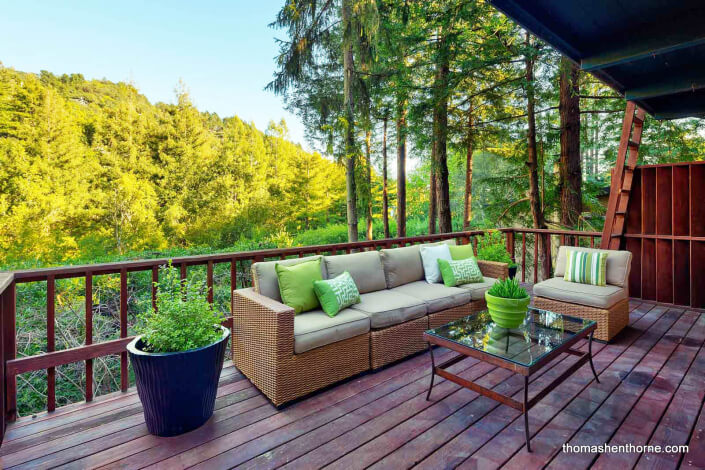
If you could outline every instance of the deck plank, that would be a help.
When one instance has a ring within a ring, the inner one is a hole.
[[[499,407],[490,412],[475,425],[465,430],[456,437],[443,445],[419,464],[419,468],[429,469],[454,467],[461,464],[489,442],[489,444],[483,452],[468,461],[468,465],[485,462],[489,467],[493,466],[492,459],[484,457],[483,453],[503,455],[505,459],[512,455],[518,448],[524,444],[524,431],[519,412],[503,407]],[[647,305],[633,311],[631,315],[631,326],[620,337],[617,343],[608,345],[600,350],[595,359],[595,363],[599,373],[606,365],[610,364],[620,356],[623,351],[646,332],[664,313],[666,309],[654,309],[654,305]],[[537,406],[529,414],[531,420],[530,425],[531,431],[536,431],[535,411],[541,409]]]
[[[136,390],[106,395],[88,403],[75,404],[33,417],[23,417],[8,427],[0,452],[1,468],[240,468],[244,469],[303,468],[434,468],[548,468],[705,468],[705,382],[705,314],[657,304],[630,301],[630,327],[611,344],[594,343],[595,362],[602,384],[595,384],[588,367],[582,368],[538,403],[530,412],[533,453],[525,452],[523,420],[517,411],[437,377],[431,401],[424,399],[431,374],[426,352],[376,372],[364,374],[278,410],[229,363],[223,368],[214,417],[201,428],[176,438],[159,438],[148,434]],[[518,399],[524,382],[508,371],[468,358],[452,366],[453,372]],[[689,454],[563,454],[561,448],[564,443],[584,444],[609,442],[613,444],[691,445]],[[532,395],[573,363],[576,357],[567,355],[556,358],[531,379],[530,390]],[[438,349],[438,358],[450,358],[450,351]],[[575,347],[586,350],[585,340]]]

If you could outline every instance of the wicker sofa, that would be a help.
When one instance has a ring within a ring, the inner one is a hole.
[[[632,255],[629,251],[605,250],[600,250],[585,248],[576,248],[561,246],[559,249],[553,278],[538,283],[533,286],[534,300],[534,307],[596,321],[597,327],[595,334],[596,340],[609,341],[628,325],[629,317],[629,299],[628,284]],[[608,251],[606,277],[607,285],[603,287],[564,281],[566,265],[566,254],[568,248],[587,252],[602,251]]]
[[[419,245],[333,256],[320,256],[323,279],[332,278],[345,271],[350,272],[361,294],[361,302],[329,318],[321,309],[294,315],[294,309],[282,304],[274,267],[276,263],[296,264],[312,257],[254,263],[252,269],[254,288],[234,290],[232,351],[234,363],[274,404],[278,406],[359,373],[378,368],[426,348],[421,335],[424,331],[481,310],[485,308],[484,293],[498,277],[506,277],[508,269],[505,263],[478,261],[485,282],[456,287],[425,283]]]

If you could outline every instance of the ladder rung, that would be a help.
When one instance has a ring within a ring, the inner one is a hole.
[[[629,140],[628,145],[630,147],[637,149],[639,148],[639,144],[640,143]]]
[[[626,211],[624,210],[617,210],[615,213],[615,215],[624,216],[626,215]]]
[[[638,125],[643,125],[644,121],[645,120],[639,117],[640,116],[635,115],[633,119],[634,123]]]

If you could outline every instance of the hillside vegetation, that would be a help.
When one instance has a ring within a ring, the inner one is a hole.
[[[185,91],[178,92],[176,104],[151,103],[130,84],[85,79],[80,75],[31,74],[0,67],[0,265],[61,263],[69,260],[179,247],[207,246],[213,248],[231,246],[240,239],[256,237],[263,226],[268,235],[282,230],[297,231],[341,221],[344,216],[344,176],[340,166],[316,153],[310,153],[288,140],[285,123],[273,124],[264,133],[236,117],[225,118],[195,109]]]

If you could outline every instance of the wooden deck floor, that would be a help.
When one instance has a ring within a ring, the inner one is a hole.
[[[2,468],[86,467],[131,468],[296,468],[427,468],[572,468],[705,468],[705,321],[705,314],[633,301],[630,325],[612,345],[594,344],[595,364],[602,383],[595,383],[587,365],[541,401],[529,414],[533,453],[525,452],[523,422],[518,412],[446,381],[437,382],[430,401],[425,400],[430,368],[428,354],[422,354],[382,370],[357,377],[278,411],[230,364],[223,372],[214,417],[204,426],[181,437],[159,438],[148,435],[135,390],[18,421],[9,427],[0,454]],[[453,366],[455,372],[507,394],[519,393],[522,383],[519,377],[469,358]],[[563,453],[562,444],[690,444],[689,453],[627,454]],[[530,387],[536,392],[575,361],[574,356],[561,357],[535,377]]]

